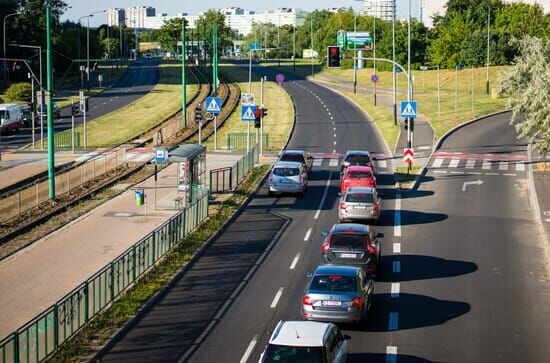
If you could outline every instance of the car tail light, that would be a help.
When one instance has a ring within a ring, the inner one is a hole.
[[[374,246],[373,245],[372,246],[368,237],[365,237],[365,245],[370,255],[374,255],[376,252],[376,250]]]
[[[375,202],[373,206],[373,211],[377,211],[375,212],[379,211],[380,207],[378,202]]]
[[[308,295],[305,295],[302,300],[302,304],[305,305],[311,306],[313,305],[311,299]]]
[[[346,204],[344,202],[340,202],[340,206],[339,204],[340,209],[344,209],[345,211],[346,207]]]
[[[323,254],[327,254],[330,247],[329,243],[328,242],[324,242],[326,243],[323,243],[322,248],[322,252]]]
[[[361,297],[354,297],[352,300],[352,302],[351,307],[358,308],[362,307],[363,303]]]

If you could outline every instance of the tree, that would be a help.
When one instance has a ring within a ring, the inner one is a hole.
[[[195,21],[195,27],[200,35],[200,40],[204,40],[208,54],[212,54],[211,50],[213,34],[212,30],[212,26],[214,22],[217,24],[218,50],[219,51],[232,47],[232,39],[236,38],[235,36],[235,32],[225,24],[225,16],[220,12],[216,10],[209,10]]]
[[[547,32],[550,25],[550,14],[545,15],[544,10],[540,4],[533,5],[522,3],[512,3],[500,9],[496,15],[494,25],[497,31],[507,33],[514,37],[518,38],[527,35],[543,37],[546,29]]]
[[[182,27],[182,18],[172,18],[164,22],[164,23],[158,32],[158,41],[160,42],[163,49],[172,51],[176,54],[177,46],[177,42],[181,41]],[[186,22],[186,29],[187,27],[187,20]]]
[[[510,95],[510,103],[513,108],[512,124],[514,124],[520,138],[533,138],[535,150],[545,157],[550,150],[550,66],[550,40],[530,36],[526,36],[520,40],[514,40],[518,47],[519,53],[511,70],[501,76],[498,92],[502,95]]]
[[[468,12],[464,15],[456,12],[446,15],[447,19],[445,22],[441,22],[433,29],[432,38],[429,48],[430,56],[432,63],[440,65],[444,67],[452,68],[457,64],[463,62],[461,51],[466,47],[466,42],[470,33],[472,33],[474,28],[472,20]]]

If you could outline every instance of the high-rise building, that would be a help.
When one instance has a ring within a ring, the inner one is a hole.
[[[426,0],[420,0],[419,18],[419,21],[422,23],[424,23],[425,12],[426,8]]]
[[[145,24],[147,17],[154,17],[156,14],[156,9],[152,7],[148,6],[135,6],[137,7],[126,8],[125,11],[126,15],[125,22],[128,27],[135,28],[146,28]]]
[[[394,14],[396,10],[395,0],[378,0],[370,1],[364,0],[364,15],[372,16],[384,20],[392,20]]]
[[[115,26],[124,25],[125,23],[125,9],[119,8],[111,8],[113,9],[109,9],[106,11],[107,19],[107,25],[110,26]]]

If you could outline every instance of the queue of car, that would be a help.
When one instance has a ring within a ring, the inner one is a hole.
[[[14,103],[4,103],[0,105],[0,134],[4,135],[18,132],[21,127],[32,127],[32,110],[30,105],[22,105]],[[47,106],[42,107],[38,107],[36,114],[36,118],[43,117],[47,117]],[[59,118],[61,110],[56,103],[53,103],[53,113],[55,118]]]
[[[362,327],[373,304],[374,282],[381,260],[381,241],[383,234],[376,231],[372,224],[377,223],[381,215],[382,195],[377,189],[374,159],[368,151],[349,150],[341,161],[340,176],[340,200],[338,206],[338,222],[328,231],[322,233],[324,238],[321,249],[321,263],[313,273],[308,273],[308,281],[301,303],[301,314],[304,321],[280,321],[260,358],[260,362],[346,362],[348,353],[350,337],[342,334],[336,323],[352,323]],[[302,197],[307,187],[308,177],[311,171],[312,159],[304,150],[286,150],[272,169],[269,181],[269,195],[276,193],[295,193]]]

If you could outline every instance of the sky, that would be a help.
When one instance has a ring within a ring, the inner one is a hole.
[[[363,2],[351,0],[279,0],[275,1],[261,0],[208,0],[204,1],[158,0],[96,0],[92,1],[80,0],[64,0],[68,5],[73,7],[63,15],[62,20],[68,19],[74,21],[81,16],[86,15],[92,12],[116,7],[121,8],[136,6],[151,6],[156,8],[157,14],[166,13],[169,15],[175,15],[182,12],[192,15],[206,11],[212,8],[239,7],[248,10],[253,10],[259,12],[285,7],[290,8],[297,8],[308,11],[325,8],[342,7],[353,7],[358,11],[363,9]],[[405,18],[408,13],[408,0],[397,0],[397,14],[398,18]],[[90,19],[90,25],[96,26],[106,23],[106,16],[102,14],[98,14]],[[413,17],[418,16],[419,10],[419,0],[411,0],[411,12]],[[445,3],[445,0],[427,0],[428,8],[434,3]]]

